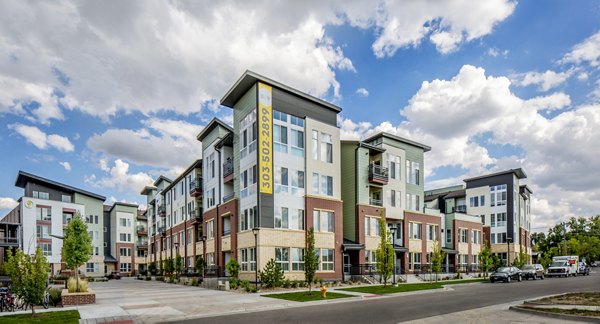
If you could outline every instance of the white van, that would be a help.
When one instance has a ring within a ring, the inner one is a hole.
[[[547,272],[547,276],[560,276],[564,277],[573,276],[577,276],[578,265],[579,257],[577,256],[556,256],[552,258],[552,264],[548,267]]]

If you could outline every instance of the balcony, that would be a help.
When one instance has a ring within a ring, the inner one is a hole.
[[[0,246],[3,247],[7,247],[9,246],[14,247],[18,247],[19,245],[19,238],[15,237],[0,237]]]
[[[158,233],[159,234],[164,235],[165,233],[166,228],[163,224],[163,226],[159,226],[157,231]]]
[[[137,234],[140,235],[145,235],[149,234],[147,232],[147,228],[144,226],[137,226]]]
[[[194,210],[190,211],[190,219],[193,219],[195,223],[201,223],[203,220],[203,209],[201,208],[197,208]]]
[[[466,205],[459,205],[455,207],[453,207],[453,212],[458,213],[466,213],[467,210]]]
[[[138,250],[148,250],[148,243],[145,241],[137,241],[136,244]]]
[[[223,162],[223,173],[224,183],[226,183],[233,180],[234,168],[233,161],[232,159],[228,159],[224,164]]]
[[[189,189],[190,195],[193,197],[197,197],[201,195],[202,195],[203,189],[202,182],[202,178],[196,178],[194,181],[190,182]]]
[[[223,196],[223,202],[226,202],[234,198],[235,193],[233,192],[230,193]]]
[[[158,212],[161,217],[165,217],[166,215],[166,206],[164,204],[160,204],[158,207]]]
[[[387,167],[383,167],[379,165],[374,164],[370,164],[369,167],[369,171],[368,175],[369,179],[369,182],[380,185],[385,185],[387,184],[389,179]]]
[[[373,206],[383,206],[383,203],[381,199],[369,198],[369,204]]]

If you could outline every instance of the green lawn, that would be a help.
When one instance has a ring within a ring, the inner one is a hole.
[[[487,280],[483,279],[471,279],[469,280],[455,280],[441,281],[429,283],[401,284],[396,287],[389,285],[385,288],[383,285],[369,286],[349,288],[337,289],[338,290],[357,292],[375,294],[387,294],[404,292],[435,289],[443,288],[443,285],[452,284],[461,284],[479,282],[483,282]]]
[[[311,301],[324,300],[326,299],[321,298],[321,294],[320,291],[313,291],[310,293],[307,291],[300,292],[286,293],[275,294],[261,295],[265,297],[283,299],[293,301],[302,302]],[[335,299],[342,298],[353,297],[355,296],[344,294],[331,292],[327,292],[327,299]]]
[[[77,310],[71,310],[69,311],[60,311],[52,312],[36,313],[36,316],[34,318],[30,313],[26,314],[22,314],[3,316],[0,317],[0,322],[4,324],[8,324],[13,323],[17,324],[38,323],[73,323],[78,324],[80,316]]]

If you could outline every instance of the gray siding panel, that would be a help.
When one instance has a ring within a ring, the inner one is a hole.
[[[337,126],[337,113],[331,110],[305,100],[274,87],[273,90],[273,109],[300,117],[308,117],[330,125]]]

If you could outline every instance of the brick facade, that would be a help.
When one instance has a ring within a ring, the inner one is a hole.
[[[335,234],[334,259],[334,272],[317,272],[318,278],[341,280],[343,277],[343,252],[342,248],[343,238],[343,204],[341,200],[322,199],[315,197],[305,196],[306,218],[306,226],[307,230],[313,226],[313,210],[318,209],[332,211],[334,212],[334,230]]]
[[[427,255],[427,224],[437,225],[439,230],[441,227],[441,218],[436,216],[429,215],[413,212],[405,211],[404,213],[403,234],[403,246],[407,247],[410,250],[407,252],[417,253],[421,253],[421,264],[427,264]],[[421,231],[420,250],[411,250],[410,245],[409,232],[410,234],[409,228],[410,222],[420,223],[422,224]],[[414,271],[409,269],[409,253],[405,253],[404,262],[402,262],[402,267],[405,273],[411,273]],[[437,243],[441,250],[441,235]]]
[[[85,293],[69,293],[67,289],[63,289],[61,297],[61,302],[63,307],[65,306],[82,305],[91,304],[95,304],[95,296],[96,298],[95,292],[90,290]]]

